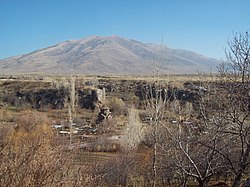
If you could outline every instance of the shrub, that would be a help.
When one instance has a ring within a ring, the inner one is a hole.
[[[108,99],[107,104],[110,108],[111,111],[113,115],[120,115],[126,113],[125,105],[124,101],[120,98],[114,97],[112,97]]]

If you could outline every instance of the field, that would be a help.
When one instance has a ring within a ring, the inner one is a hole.
[[[1,186],[43,186],[153,186],[215,186],[226,186],[232,184],[237,173],[231,169],[237,170],[237,158],[248,154],[239,154],[239,142],[245,151],[250,148],[235,135],[240,124],[241,132],[246,130],[246,137],[249,136],[249,114],[245,108],[240,107],[239,101],[248,101],[245,96],[241,98],[237,89],[237,98],[229,96],[225,88],[234,87],[234,83],[220,79],[219,75],[173,75],[155,77],[147,76],[119,76],[45,75],[5,75],[0,77],[0,125],[1,131],[0,154],[3,161],[0,167]],[[233,122],[234,132],[228,137],[224,132],[230,120],[228,116],[233,110],[238,112],[231,118],[239,122]],[[249,175],[249,169],[247,164],[242,175],[241,184]],[[227,144],[229,151],[220,147]],[[228,110],[221,109],[228,106]],[[227,95],[229,100],[223,96]]]

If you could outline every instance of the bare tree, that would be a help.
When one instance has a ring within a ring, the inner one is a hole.
[[[75,114],[75,103],[76,99],[75,84],[75,77],[72,77],[71,75],[70,86],[70,102],[68,106],[69,124],[70,122],[70,144],[72,144],[72,137],[73,131],[73,127],[72,127]]]
[[[143,130],[143,126],[141,122],[140,123],[139,115],[137,110],[133,108],[129,108],[131,109],[128,109],[128,121],[123,134],[120,139],[120,143],[123,148],[127,151],[129,151],[135,149],[143,139],[144,134]]]
[[[167,99],[165,87],[162,81],[158,80],[152,85],[149,85],[148,93],[147,91],[145,96],[146,100],[146,109],[148,117],[148,122],[150,126],[151,130],[151,135],[153,143],[153,161],[152,159],[153,182],[152,186],[156,186],[157,178],[157,162],[159,154],[158,151],[158,130],[164,117],[165,109],[167,103]]]
[[[130,180],[134,173],[133,173],[135,165],[135,158],[125,155],[120,155],[118,156],[113,158],[105,161],[101,163],[97,163],[94,167],[92,171],[92,179],[90,182],[90,186],[126,186],[129,184],[129,180]]]
[[[216,146],[217,144],[217,140],[215,132],[211,130],[203,124],[198,121],[196,121],[185,123],[185,121],[181,121],[177,124],[165,125],[166,130],[169,135],[168,140],[163,146],[163,152],[169,157],[165,159],[171,159],[174,164],[173,166],[175,169],[177,174],[181,177],[182,181],[182,186],[186,186],[187,178],[193,178],[198,182],[200,187],[206,186],[211,178],[219,172],[222,166],[221,163],[221,159],[218,153],[214,150],[209,148]],[[210,147],[203,146],[204,143],[210,146]]]
[[[228,43],[229,50],[225,51],[227,59],[226,64],[229,68],[227,72],[226,73],[237,80],[237,78],[241,78],[241,83],[249,82],[250,68],[250,47],[249,34],[247,31],[244,33],[237,33],[233,34],[233,39],[229,40]]]
[[[153,175],[152,186],[154,187],[157,185],[157,181],[159,177],[157,171],[158,167],[158,163],[157,162],[160,158],[158,145],[159,143],[159,130],[161,126],[162,121],[163,121],[166,109],[167,101],[169,98],[167,95],[167,87],[164,82],[163,80],[160,80],[160,76],[163,64],[163,54],[164,52],[166,56],[167,51],[163,51],[163,47],[158,57],[158,60],[154,63],[153,68],[153,84],[149,84],[147,88],[144,93],[144,97],[146,101],[146,111],[148,116],[150,128],[151,130],[151,136],[153,143],[152,169]],[[162,40],[162,44],[161,48],[163,45],[163,38]]]
[[[240,186],[243,177],[250,165],[250,45],[248,32],[243,33],[237,33],[233,35],[233,39],[228,42],[229,50],[226,51],[227,59],[224,64],[219,67],[219,71],[222,78],[220,82],[214,83],[214,89],[210,90],[209,97],[204,99],[201,108],[200,107],[201,117],[205,124],[209,124],[211,128],[215,129],[217,133],[217,141],[221,143],[214,146],[207,146],[218,153],[224,160],[227,167],[233,175],[233,182],[232,186],[236,187]]]
[[[51,129],[48,125],[44,124],[34,125],[32,128],[25,128],[21,127],[14,129],[10,130],[5,136],[5,143],[0,152],[1,157],[0,170],[0,185],[4,186],[58,186],[63,181],[69,181],[69,172],[72,168],[69,164],[70,158],[69,153],[64,152],[61,148],[57,146],[53,146],[54,135]]]

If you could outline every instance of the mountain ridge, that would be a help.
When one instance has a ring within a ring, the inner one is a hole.
[[[156,64],[160,65],[161,73],[182,74],[190,74],[198,72],[196,71],[208,72],[217,66],[219,61],[213,58],[210,58],[194,52],[182,49],[172,49],[166,46],[152,43],[145,43],[132,39],[123,38],[115,35],[109,36],[98,36],[94,35],[78,40],[67,40],[51,46],[33,51],[29,53],[22,55],[7,58],[0,60],[0,70],[4,73],[67,73],[68,70],[72,73],[97,74],[151,74],[155,65]]]

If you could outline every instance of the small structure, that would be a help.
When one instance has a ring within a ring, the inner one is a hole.
[[[98,115],[97,123],[100,123],[102,121],[107,120],[112,118],[111,111],[110,113],[110,108],[108,107],[103,106],[103,108],[102,106]]]

